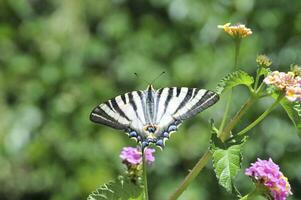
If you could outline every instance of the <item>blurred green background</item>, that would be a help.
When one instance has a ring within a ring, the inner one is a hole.
[[[218,24],[242,22],[253,30],[254,34],[243,41],[241,50],[240,67],[253,75],[256,69],[255,59],[257,54],[265,53],[273,59],[273,68],[287,71],[291,63],[301,64],[301,1],[269,0],[264,1],[246,0],[220,0],[216,1],[204,0],[26,0],[0,0],[0,200],[28,200],[47,199],[54,200],[85,199],[89,193],[100,185],[113,179],[125,169],[120,162],[119,153],[122,147],[135,145],[125,134],[107,127],[95,125],[89,121],[89,113],[94,106],[117,95],[128,91],[146,88],[147,84],[142,79],[151,80],[162,71],[168,72],[154,83],[155,87],[185,86],[214,89],[219,79],[232,70],[233,62],[233,43],[229,36],[216,28]],[[151,200],[163,200],[167,198],[207,148],[210,136],[208,120],[213,117],[216,122],[220,122],[226,98],[222,97],[219,103],[195,118],[184,123],[168,142],[164,151],[156,150],[156,161],[149,171],[149,180]],[[279,108],[252,131],[252,135],[244,150],[243,169],[257,158],[273,158],[289,178],[294,195],[291,199],[301,199],[301,143],[296,131],[283,110]],[[219,187],[210,162],[180,199],[184,200],[235,199]],[[253,120],[271,103],[271,99],[265,99],[256,104],[240,124],[238,130]],[[244,175],[242,170],[235,181],[243,194],[252,189],[251,181]],[[236,88],[232,108],[238,109],[247,96],[245,88]],[[140,75],[138,79],[133,75],[134,71]]]

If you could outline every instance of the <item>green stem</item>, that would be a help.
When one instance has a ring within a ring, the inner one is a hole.
[[[209,160],[211,156],[211,154],[209,150],[207,150],[203,156],[200,159],[194,167],[185,178],[178,188],[176,190],[169,199],[170,200],[175,200],[183,193],[190,183],[200,172],[204,167]]]
[[[279,95],[279,96],[275,102],[263,113],[253,122],[237,134],[237,136],[240,136],[244,134],[250,130],[258,124],[273,110],[279,103],[284,96],[283,95]]]
[[[149,199],[148,196],[148,191],[147,176],[147,163],[145,159],[144,152],[142,153],[143,163],[143,175],[144,191],[144,200],[148,200]]]
[[[254,102],[257,98],[256,96],[253,96],[249,98],[241,108],[236,114],[233,118],[225,128],[225,130],[220,134],[220,138],[222,141],[226,141],[230,136],[230,133],[231,131],[240,120],[241,118],[246,112]]]
[[[255,80],[254,87],[254,91],[256,91],[258,86],[260,75],[262,69],[263,68],[259,66],[259,69],[258,67]]]
[[[256,91],[256,94],[258,94],[263,86],[263,82],[262,82]]]
[[[239,199],[240,200],[250,200],[255,199],[253,198],[257,196],[260,195],[259,191],[256,189],[253,190],[253,191]]]
[[[234,66],[234,70],[237,70],[238,68],[238,62],[240,47],[241,39],[237,38],[235,40],[235,55]]]
[[[232,95],[233,91],[232,88],[229,92],[229,95],[227,100],[226,107],[222,121],[220,126],[218,135],[220,135],[223,131],[225,124],[227,120],[228,114],[230,109],[230,105],[232,101]],[[240,41],[242,41],[238,38],[236,38],[235,41],[235,52],[234,65],[234,69],[235,71],[238,67],[238,62],[240,46]]]
[[[225,124],[227,120],[227,116],[230,109],[230,105],[232,100],[232,89],[231,91],[230,89],[229,94],[227,101],[225,110],[223,118],[219,129],[218,136],[221,134],[224,128]]]

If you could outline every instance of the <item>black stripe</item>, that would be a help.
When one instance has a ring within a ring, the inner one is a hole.
[[[123,102],[125,105],[127,103],[126,100],[125,94],[121,95],[120,95]]]
[[[132,91],[131,93],[127,93],[128,95],[129,102],[133,108],[135,112],[137,118],[139,118],[137,110],[137,106],[133,98],[133,96]]]
[[[144,100],[142,91],[137,91],[137,93],[140,98],[141,103],[142,107],[142,109],[145,120],[147,120],[146,109],[144,105],[143,107],[144,103]],[[146,98],[146,103],[148,101]],[[149,89],[148,91],[150,91]]]
[[[168,106],[173,95],[173,88],[168,88],[168,94],[165,102],[164,105],[165,106],[164,109],[163,116],[164,114],[165,113]]]
[[[111,127],[121,129],[125,128],[125,126],[117,121],[103,110],[103,109],[98,106],[98,107],[95,108],[90,116],[91,121],[93,121],[99,123],[100,123],[111,126]],[[104,118],[102,118],[95,116],[91,115],[94,113]]]
[[[143,95],[141,91],[137,91],[137,93],[139,96],[141,100],[142,103],[143,101]]]
[[[129,121],[131,120],[126,116],[126,115],[121,109],[116,101],[116,99],[112,99],[111,101],[112,105],[116,112],[118,112],[121,116],[125,118]]]
[[[192,99],[195,98],[199,91],[199,89],[195,88],[193,90],[193,94]]]
[[[163,89],[163,88],[162,88],[157,91],[156,106],[155,113],[156,117],[155,115],[156,119],[158,116],[157,117],[158,112],[159,104],[161,96]]]
[[[152,123],[154,116],[154,99],[153,92],[150,87],[150,89],[147,90],[147,96],[145,100],[145,106],[146,106],[144,110],[144,115],[147,120],[148,118],[147,123]],[[143,102],[142,105],[144,105]],[[150,115],[147,115],[148,114]]]
[[[201,109],[205,109],[213,104],[218,100],[218,96],[214,93],[210,91],[206,91],[204,95],[202,97],[191,109],[191,110],[196,108],[200,106],[203,108]],[[205,102],[206,101],[213,96],[216,95],[216,98],[214,98],[211,100],[207,102],[205,103],[207,104],[204,104]]]
[[[176,110],[175,113],[177,112],[186,105],[186,103],[190,100],[192,95],[192,91],[193,89],[192,88],[188,88],[188,90],[185,97],[184,98]]]
[[[111,105],[109,101],[105,102],[105,103],[111,110],[115,112]]]
[[[161,95],[164,88],[162,88],[158,90],[158,97],[160,98]]]
[[[179,88],[178,86],[176,89],[176,97],[179,97],[181,90],[180,86]]]
[[[191,117],[195,115],[200,112],[201,112],[212,105],[219,100],[219,96],[215,94],[216,93],[210,91],[206,91],[205,93],[197,103],[188,110],[185,114],[181,116],[181,119],[186,119]],[[211,100],[207,101],[209,99]],[[209,98],[213,98],[211,99]],[[205,103],[206,101],[206,105]]]

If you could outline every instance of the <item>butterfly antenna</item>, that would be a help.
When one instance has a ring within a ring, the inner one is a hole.
[[[150,85],[151,83],[147,81],[144,79],[143,79],[140,77],[139,76],[137,73],[134,73],[134,74],[137,78],[142,80],[148,84],[146,85]]]
[[[165,71],[162,72],[149,83],[152,84],[159,78],[164,74],[165,74]]]

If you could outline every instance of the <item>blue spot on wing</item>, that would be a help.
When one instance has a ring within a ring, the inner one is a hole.
[[[132,131],[129,133],[129,137],[137,137],[138,135],[136,131]]]
[[[177,130],[177,126],[172,124],[172,126],[171,124],[168,128],[168,132],[176,131]]]

